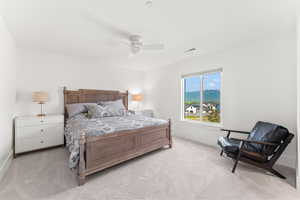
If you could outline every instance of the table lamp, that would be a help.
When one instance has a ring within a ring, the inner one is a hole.
[[[36,102],[41,105],[41,110],[40,114],[37,114],[38,117],[43,117],[47,115],[44,113],[43,112],[43,104],[45,104],[48,100],[48,93],[46,92],[39,91],[37,92],[33,92],[32,95],[33,102]]]
[[[139,106],[140,103],[143,99],[143,95],[139,94],[133,94],[132,97],[132,101],[136,101],[138,103],[137,106],[137,110],[139,110],[139,108],[140,104]]]

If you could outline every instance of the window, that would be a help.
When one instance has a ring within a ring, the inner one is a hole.
[[[183,88],[183,114],[182,118],[185,120],[189,120],[205,122],[214,123],[220,123],[221,121],[221,78],[222,70],[217,70],[215,71],[183,76],[182,80]]]

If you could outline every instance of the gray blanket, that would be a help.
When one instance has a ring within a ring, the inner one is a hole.
[[[70,152],[69,165],[70,168],[74,168],[78,165],[79,157],[79,142],[80,134],[84,131],[87,136],[96,136],[108,134],[124,130],[129,130],[141,128],[149,126],[155,126],[164,124],[168,123],[166,120],[151,118],[139,115],[131,115],[119,117],[108,117],[92,119],[88,118],[83,114],[79,114],[67,120],[65,131],[66,145]]]

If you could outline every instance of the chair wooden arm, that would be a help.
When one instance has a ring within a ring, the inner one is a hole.
[[[264,145],[273,146],[278,146],[281,144],[267,142],[259,141],[250,140],[246,139],[232,138],[230,139],[242,141],[243,143],[247,142],[245,143],[251,143]]]
[[[250,132],[245,131],[241,131],[226,129],[221,129],[221,131],[227,131],[228,132],[226,137],[229,138],[231,133],[232,132],[244,134],[250,134]]]
[[[238,133],[246,134],[250,134],[250,132],[244,131],[233,130],[227,129],[221,129],[221,131],[233,132]]]

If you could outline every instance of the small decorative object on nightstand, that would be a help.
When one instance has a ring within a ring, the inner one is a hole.
[[[48,115],[43,117],[30,116],[24,117],[17,117],[15,120],[15,136],[14,155],[26,152],[57,146],[60,146],[64,144],[64,115]]]
[[[145,110],[135,111],[136,116],[137,115],[142,115],[148,117],[154,117],[154,115],[153,110],[149,109],[143,109]]]
[[[46,115],[43,112],[43,104],[48,101],[48,94],[47,92],[43,92],[39,91],[41,92],[33,92],[32,96],[33,102],[36,102],[41,105],[41,113],[36,115],[39,117],[43,117]]]

